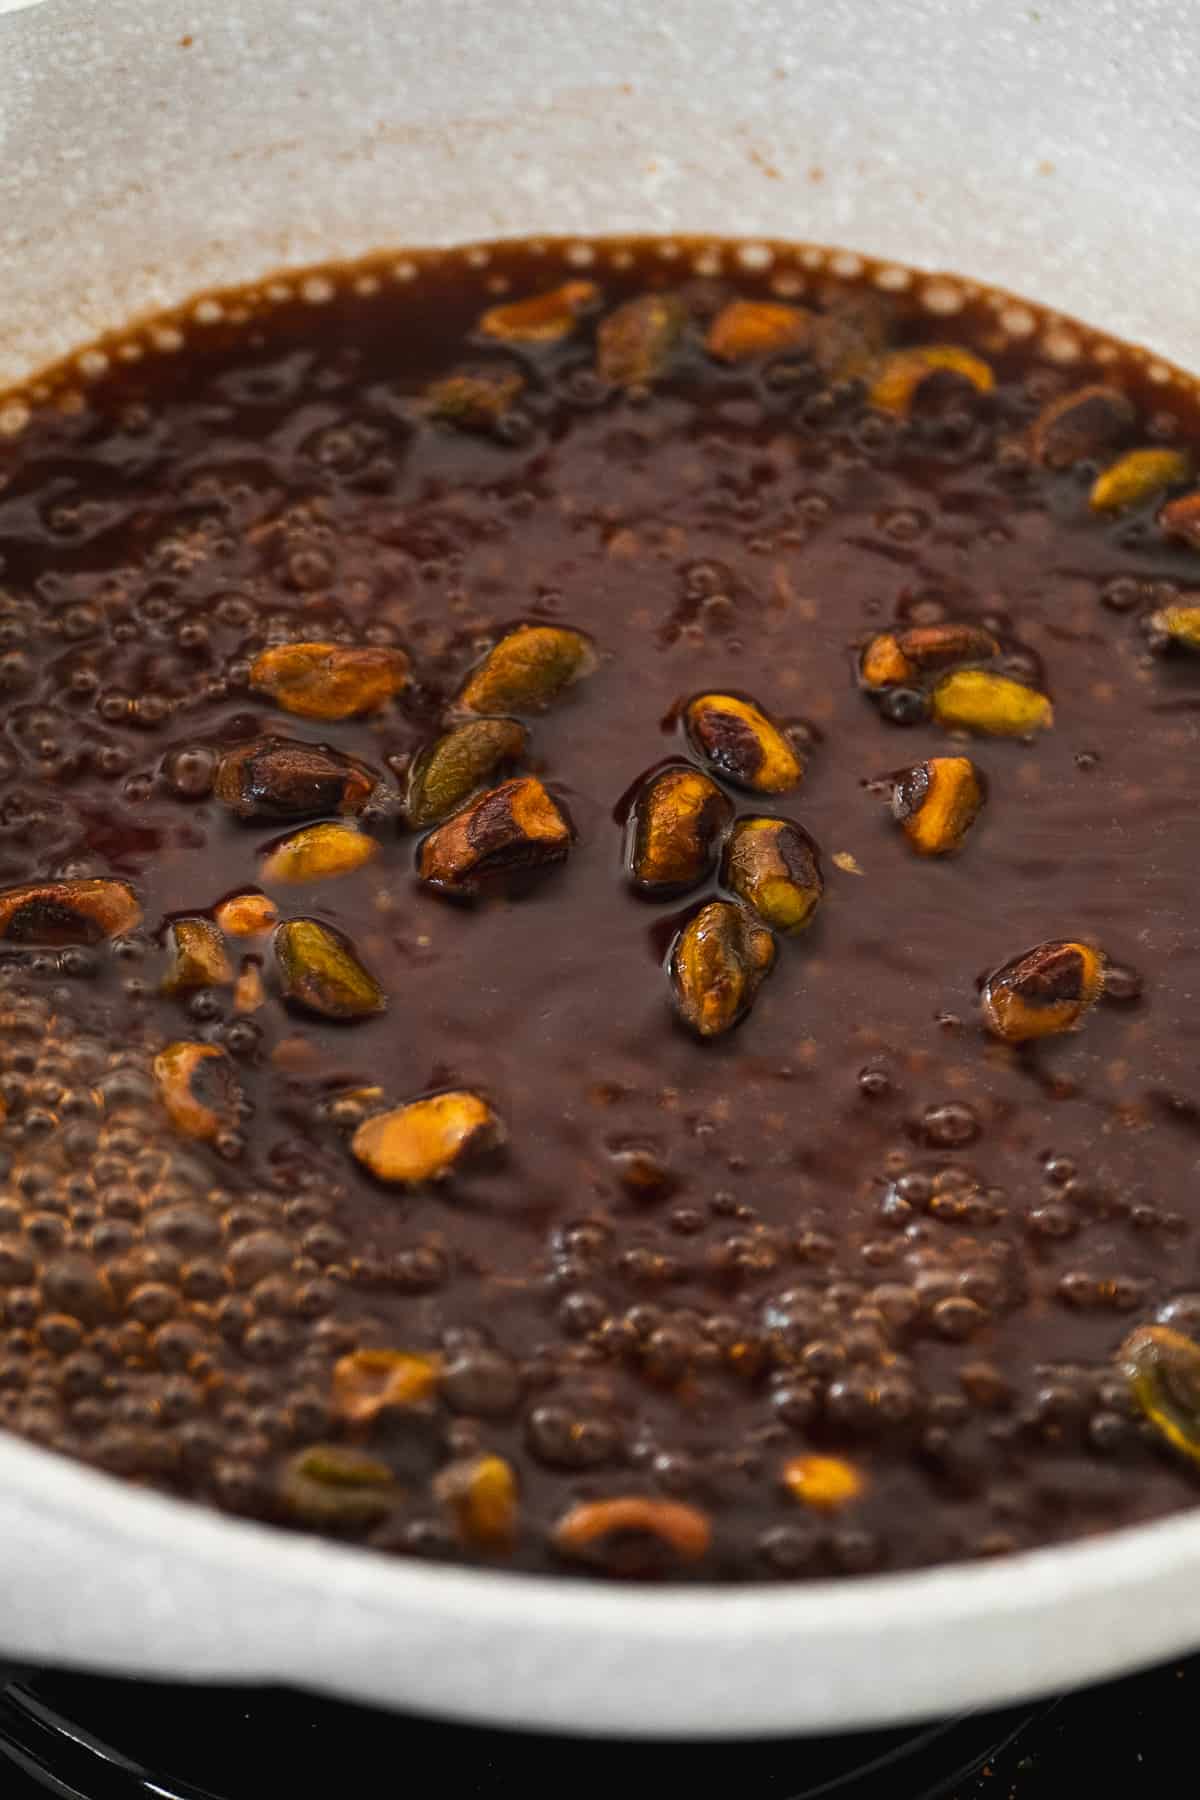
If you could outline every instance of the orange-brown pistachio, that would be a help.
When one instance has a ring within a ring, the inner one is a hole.
[[[351,1145],[353,1154],[376,1178],[387,1183],[414,1184],[444,1179],[465,1159],[501,1144],[505,1136],[501,1121],[483,1098],[467,1090],[453,1090],[422,1098],[367,1118],[356,1130]]]
[[[891,320],[891,309],[881,295],[864,292],[852,295],[834,294],[826,310],[813,320],[811,352],[818,367],[830,382],[863,375],[887,343]]]
[[[261,737],[224,754],[218,766],[213,789],[219,799],[241,818],[254,821],[289,820],[333,813],[355,814],[362,810],[376,787],[375,779],[364,766],[326,745],[303,743],[279,737]]]
[[[1071,1031],[1101,994],[1104,984],[1105,958],[1093,946],[1077,941],[1046,941],[1007,963],[990,975],[982,988],[981,1000],[985,1022],[994,1034],[1012,1043]]]
[[[963,664],[986,661],[998,654],[1000,647],[994,636],[984,628],[963,622],[946,622],[876,634],[865,647],[860,662],[860,675],[865,686],[874,689],[912,681],[922,674]]]
[[[203,918],[187,918],[174,921],[168,928],[167,941],[170,963],[161,984],[161,991],[167,995],[175,995],[213,986],[229,985],[233,979],[233,973],[220,932],[212,922]]]
[[[576,1503],[557,1522],[552,1539],[559,1552],[573,1559],[596,1563],[612,1572],[633,1575],[653,1572],[664,1565],[696,1562],[704,1558],[712,1542],[712,1527],[708,1515],[688,1503],[634,1495]]]
[[[302,828],[268,850],[261,867],[262,880],[271,884],[300,885],[335,878],[358,870],[378,854],[380,846],[376,839],[352,826],[343,823],[325,822]]]
[[[537,778],[521,776],[486,792],[432,831],[419,846],[418,873],[423,883],[452,896],[473,897],[488,885],[515,874],[547,868],[565,859],[572,840],[571,826],[559,805]]]
[[[451,1463],[436,1476],[433,1486],[435,1498],[449,1516],[462,1543],[471,1548],[494,1551],[510,1550],[516,1539],[518,1494],[515,1474],[508,1461],[494,1454],[481,1454]]]
[[[493,366],[471,371],[459,372],[433,382],[425,389],[424,406],[430,416],[463,431],[484,433],[494,430],[500,420],[511,410],[525,386],[524,377],[514,369]]]
[[[678,298],[669,294],[647,294],[625,302],[600,322],[596,336],[596,366],[601,377],[613,386],[624,387],[649,383],[662,373],[683,331],[686,321],[686,311]]]
[[[720,840],[733,815],[733,805],[709,776],[688,765],[671,765],[649,778],[636,796],[629,822],[629,873],[636,891],[656,899],[683,893],[703,880],[715,866]]]
[[[1200,604],[1179,604],[1166,607],[1149,616],[1146,623],[1153,640],[1194,652],[1200,650]]]
[[[281,710],[305,718],[334,721],[377,712],[409,683],[409,659],[401,649],[381,646],[349,646],[330,642],[312,641],[278,645],[262,651],[252,663],[249,677],[252,688],[267,695]]]
[[[259,1010],[265,1004],[267,996],[258,959],[254,957],[246,957],[243,961],[234,985],[233,1006],[237,1013],[244,1014]]]
[[[710,692],[694,697],[684,711],[685,730],[694,749],[715,770],[729,781],[755,792],[776,794],[789,791],[799,784],[803,776],[803,762],[792,743],[755,702],[743,696]]]
[[[989,364],[976,354],[960,346],[949,344],[930,344],[894,351],[882,359],[874,368],[868,393],[869,403],[877,409],[903,417],[910,412],[918,390],[927,379],[940,373],[951,374],[968,383],[980,393],[990,392],[995,386],[994,372]]]
[[[527,729],[515,719],[500,717],[481,717],[454,727],[418,756],[410,770],[405,810],[408,823],[415,829],[425,829],[448,817],[482,785],[505,766],[518,760],[526,750]]]
[[[668,971],[675,1007],[682,1020],[700,1037],[709,1038],[725,1033],[740,1021],[752,1006],[757,990],[773,966],[776,951],[772,934],[741,906],[728,901],[713,901],[703,906],[676,936],[668,957]]]
[[[973,762],[967,757],[937,757],[918,763],[895,778],[892,793],[892,811],[913,848],[921,855],[943,855],[958,849],[984,804],[984,780]]]
[[[423,1405],[436,1394],[442,1371],[442,1358],[435,1353],[422,1353],[380,1348],[365,1348],[342,1355],[334,1365],[332,1380],[332,1403],[335,1413],[355,1425],[369,1424],[385,1411],[404,1410]]]
[[[788,1492],[804,1505],[819,1511],[837,1511],[863,1492],[864,1481],[860,1471],[845,1459],[825,1455],[805,1454],[789,1459],[782,1468],[782,1481]]]
[[[215,921],[223,933],[234,937],[252,937],[267,935],[278,923],[278,907],[265,895],[256,890],[234,895],[219,904],[215,910]]]
[[[943,676],[932,690],[930,704],[932,719],[946,729],[963,729],[983,735],[1008,736],[1028,736],[1053,724],[1053,709],[1046,694],[1006,676],[984,670],[960,669]]]
[[[194,1041],[178,1041],[167,1045],[155,1058],[154,1075],[160,1096],[174,1127],[186,1136],[210,1142],[236,1127],[239,1119],[241,1095],[232,1059],[218,1046]]]
[[[1184,452],[1158,447],[1131,450],[1119,458],[1096,478],[1090,490],[1089,503],[1093,511],[1108,512],[1139,504],[1169,487],[1187,480],[1191,469],[1190,459]]]
[[[789,820],[771,817],[741,817],[736,821],[727,840],[722,863],[722,883],[753,909],[766,925],[787,935],[801,930],[810,922],[824,890],[818,847],[804,830]]]
[[[505,342],[531,344],[560,341],[571,333],[582,316],[595,305],[600,293],[595,283],[578,279],[569,281],[552,290],[515,301],[499,304],[485,311],[477,325],[482,335]]]
[[[706,348],[713,357],[726,362],[737,362],[801,349],[808,343],[812,329],[812,315],[803,308],[776,302],[734,300],[725,305],[711,322],[706,339]]]
[[[1200,488],[1169,501],[1158,511],[1157,520],[1160,527],[1167,535],[1180,539],[1194,549],[1200,549]]]
[[[1064,469],[1081,460],[1095,456],[1110,448],[1134,423],[1134,410],[1128,398],[1118,390],[1103,384],[1092,384],[1071,392],[1049,403],[1038,416],[1031,430],[1031,446],[1036,461],[1050,468]]]
[[[301,918],[284,921],[275,929],[273,945],[282,993],[287,1000],[323,1017],[339,1020],[354,1020],[384,1011],[387,1003],[383,990],[361,963],[346,938],[332,928],[313,919]]]
[[[390,1467],[381,1460],[345,1445],[313,1445],[295,1453],[285,1462],[280,1481],[279,1497],[284,1512],[299,1522],[320,1529],[365,1529],[386,1517],[401,1496]]]
[[[131,931],[140,923],[144,913],[132,888],[122,881],[98,878],[26,884],[0,891],[0,939],[11,943],[42,946],[88,945]]]
[[[591,672],[597,662],[591,641],[584,633],[565,627],[520,624],[499,640],[467,679],[459,697],[459,705],[467,711],[492,716],[543,710],[568,686]]]
[[[1161,1325],[1137,1328],[1123,1341],[1116,1359],[1139,1409],[1164,1439],[1194,1462],[1200,1462],[1200,1345],[1176,1330]]]

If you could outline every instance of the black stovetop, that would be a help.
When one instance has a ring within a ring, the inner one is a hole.
[[[454,1800],[618,1791],[734,1794],[744,1800],[1060,1800],[1068,1794],[1098,1791],[1137,1797],[1177,1786],[1190,1763],[1192,1713],[1200,1693],[1199,1658],[1051,1701],[902,1731],[726,1744],[624,1743],[545,1737],[437,1723],[276,1689],[192,1688],[40,1670],[0,1669],[0,1796],[8,1800],[284,1800],[436,1790]]]

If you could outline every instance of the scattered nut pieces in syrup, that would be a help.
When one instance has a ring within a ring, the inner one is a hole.
[[[1045,694],[1005,675],[983,670],[961,669],[946,674],[935,684],[930,697],[931,716],[935,722],[947,729],[959,729],[983,735],[1025,737],[1050,727],[1054,718],[1052,703]]]
[[[752,915],[736,903],[720,900],[707,903],[679,932],[669,953],[668,970],[674,1003],[681,1019],[702,1039],[724,1034],[744,1019],[775,960],[775,946],[771,931],[753,921]]]
[[[560,805],[536,778],[521,776],[484,793],[425,837],[418,852],[418,871],[421,881],[431,888],[456,897],[473,898],[486,887],[517,874],[527,874],[552,867],[566,857],[572,841],[572,828]]]
[[[685,730],[693,747],[717,774],[734,784],[757,793],[775,794],[791,791],[803,779],[803,763],[791,742],[754,701],[731,694],[707,693],[691,699],[684,711]]]
[[[1200,549],[1200,489],[1167,501],[1159,511],[1157,521],[1162,530],[1170,537],[1178,539],[1196,549]]]
[[[1195,1462],[1200,1462],[1200,1344],[1184,1334],[1164,1326],[1140,1326],[1121,1344],[1117,1360],[1128,1381],[1132,1397],[1147,1420],[1173,1447]]]
[[[599,299],[599,290],[594,282],[574,279],[546,292],[491,307],[480,318],[478,328],[482,335],[503,341],[524,344],[555,343],[571,334],[581,317],[594,308]]]
[[[601,378],[615,387],[642,386],[652,382],[663,373],[684,330],[687,314],[681,302],[671,294],[645,294],[624,303],[601,320],[596,333],[596,369]]]
[[[0,939],[14,945],[91,945],[133,930],[142,920],[143,910],[133,890],[124,882],[106,879],[84,879],[28,884],[0,891]]]
[[[634,890],[649,898],[662,899],[683,894],[701,882],[716,866],[722,836],[733,817],[733,808],[728,798],[708,776],[690,766],[673,765],[652,776],[641,788],[634,801],[627,827],[629,872]]]
[[[205,988],[229,985],[233,980],[233,972],[220,930],[209,920],[201,918],[175,920],[167,929],[167,946],[170,962],[161,984],[161,991],[171,996]]]
[[[451,729],[417,757],[410,771],[405,811],[409,826],[419,831],[448,817],[492,777],[524,755],[528,740],[526,728],[515,719],[490,717],[471,720]]]
[[[773,817],[743,816],[736,821],[726,842],[721,869],[722,884],[754,910],[765,925],[788,935],[803,930],[810,922],[824,892],[818,847],[803,829],[791,821]]]
[[[281,645],[262,651],[250,666],[250,687],[268,696],[281,710],[305,718],[332,722],[377,712],[408,685],[410,659],[399,649],[368,646],[351,646],[322,642],[301,642]]]
[[[268,884],[301,885],[328,880],[357,871],[377,856],[380,849],[378,841],[367,833],[344,823],[327,822],[302,828],[267,851],[260,868],[261,878]]]
[[[808,344],[812,329],[812,315],[801,308],[774,302],[735,300],[727,304],[713,319],[706,338],[706,347],[710,355],[723,362],[735,363],[795,350]]]
[[[436,1395],[442,1374],[441,1356],[379,1348],[348,1352],[334,1364],[332,1379],[332,1402],[335,1413],[355,1425],[370,1424],[383,1413],[396,1409],[402,1410],[427,1403]]]
[[[925,760],[894,778],[891,803],[893,813],[913,848],[921,855],[943,855],[958,850],[983,807],[985,792],[980,772],[968,757],[939,757]]]
[[[414,1184],[445,1179],[462,1161],[502,1144],[505,1134],[502,1124],[487,1102],[476,1094],[465,1091],[445,1091],[369,1117],[356,1131],[352,1143],[353,1154],[377,1179],[389,1183]]]
[[[1035,420],[1031,434],[1032,451],[1036,460],[1051,469],[1065,469],[1082,460],[1100,455],[1117,443],[1132,427],[1135,416],[1133,407],[1125,394],[1104,383],[1086,385],[1048,403]]]
[[[1103,991],[1105,962],[1102,953],[1086,943],[1067,941],[1047,941],[1004,965],[988,977],[981,994],[985,1021],[992,1032],[1010,1042],[1022,1042],[1073,1030]]]
[[[1151,639],[1192,652],[1200,651],[1200,603],[1196,604],[1172,605],[1150,615],[1147,624]]]
[[[332,813],[357,814],[364,808],[376,788],[376,780],[363,765],[328,746],[265,736],[223,754],[215,774],[214,793],[238,817],[254,822],[298,820]]]
[[[252,891],[232,896],[218,905],[214,916],[219,929],[229,937],[252,937],[268,935],[278,922],[278,909],[274,901],[260,892]]]
[[[284,921],[274,930],[273,949],[283,998],[305,1010],[329,1019],[352,1021],[385,1011],[388,999],[377,981],[364,967],[344,935],[314,919],[301,918]]]
[[[434,1480],[434,1496],[449,1516],[461,1542],[470,1548],[492,1552],[509,1550],[517,1537],[518,1493],[515,1471],[506,1460],[494,1454],[483,1454],[448,1464]]]
[[[925,673],[963,664],[985,662],[999,655],[1000,646],[991,632],[968,623],[947,623],[914,627],[902,631],[881,633],[871,639],[864,649],[860,664],[861,679],[867,688],[876,689],[899,683],[909,683]]]
[[[174,1127],[185,1136],[208,1142],[236,1129],[240,1119],[241,1092],[232,1060],[220,1046],[194,1041],[179,1041],[166,1045],[154,1060],[154,1074],[161,1100]]]
[[[431,383],[425,391],[424,406],[430,416],[462,431],[480,433],[494,432],[502,419],[510,413],[525,386],[525,379],[517,370],[495,367],[469,372],[456,373]]]
[[[789,1459],[782,1469],[783,1484],[791,1496],[806,1506],[819,1511],[836,1511],[858,1497],[864,1489],[863,1477],[853,1464],[841,1458],[815,1454],[806,1454]]]
[[[558,1551],[571,1559],[591,1562],[608,1573],[632,1576],[657,1573],[672,1563],[692,1563],[703,1559],[711,1545],[712,1529],[710,1518],[696,1506],[681,1502],[638,1496],[579,1502],[558,1521],[553,1538]]]
[[[497,642],[467,680],[459,697],[459,705],[468,711],[490,716],[544,710],[564,689],[592,671],[597,663],[593,645],[585,635],[571,628],[520,624]]]
[[[912,349],[895,351],[883,358],[874,370],[868,390],[869,403],[880,411],[907,417],[922,384],[933,376],[947,374],[958,378],[981,393],[989,393],[995,386],[995,377],[991,366],[979,356],[961,346],[950,344],[929,344]]]
[[[1090,491],[1089,504],[1094,511],[1107,512],[1138,505],[1172,486],[1186,481],[1191,471],[1190,459],[1183,452],[1162,448],[1144,448],[1127,452],[1095,478]]]
[[[323,1530],[360,1530],[387,1517],[400,1495],[390,1467],[384,1460],[347,1446],[336,1444],[313,1445],[292,1455],[284,1466],[279,1488],[279,1500],[285,1515],[308,1527]]]

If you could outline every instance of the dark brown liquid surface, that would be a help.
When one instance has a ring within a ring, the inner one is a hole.
[[[954,392],[897,423],[804,363],[719,365],[692,339],[646,397],[607,391],[592,378],[592,321],[557,345],[509,350],[469,342],[498,270],[521,296],[565,278],[561,257],[506,248],[482,271],[453,256],[420,265],[417,280],[191,330],[183,350],[114,367],[71,413],[47,409],[0,451],[0,885],[86,874],[129,880],[146,911],[140,932],[84,951],[3,947],[0,1421],[74,1456],[230,1509],[277,1519],[280,1465],[305,1444],[355,1441],[393,1466],[404,1493],[371,1538],[389,1551],[471,1558],[432,1495],[437,1470],[483,1449],[508,1458],[519,1479],[519,1537],[502,1566],[563,1569],[551,1531],[576,1500],[631,1495],[678,1498],[712,1518],[712,1552],[672,1574],[739,1579],[904,1568],[1076,1537],[1192,1504],[1196,1480],[1137,1420],[1112,1359],[1125,1334],[1172,1302],[1183,1330],[1200,1321],[1195,777],[1200,661],[1151,655],[1138,619],[1196,582],[1200,558],[1156,529],[1152,503],[1110,520],[1088,510],[1093,464],[1050,474],[1011,452],[1046,399],[1096,374],[996,340],[994,311],[973,302],[948,322],[895,297],[893,339],[977,345],[997,370],[993,395]],[[345,933],[388,994],[386,1014],[343,1027],[288,1012],[275,989],[267,938],[228,945],[262,961],[266,1003],[239,1019],[228,988],[189,1001],[161,997],[163,923],[259,885],[259,857],[284,828],[241,825],[212,797],[186,798],[162,774],[171,752],[275,733],[352,752],[397,787],[484,649],[514,620],[569,624],[594,636],[600,666],[530,724],[528,764],[567,805],[578,836],[566,863],[520,893],[457,907],[416,884],[414,838],[388,816],[367,820],[383,851],[354,875],[272,897]],[[730,791],[740,810],[794,817],[821,846],[828,891],[812,927],[780,949],[748,1019],[721,1041],[698,1043],[673,1018],[661,959],[672,929],[706,893],[655,906],[629,892],[615,808],[648,769],[688,752],[670,717],[679,699],[713,688],[748,693],[809,745],[804,785],[774,802]],[[888,624],[942,618],[986,623],[1054,700],[1055,724],[1034,742],[972,738],[989,802],[958,857],[917,857],[866,780],[964,744],[927,724],[898,730],[859,689],[855,647]],[[342,1090],[367,1086],[398,1102],[447,1086],[484,1093],[508,1127],[504,1153],[415,1191],[376,1185],[351,1158]],[[979,1021],[978,978],[1043,939],[1080,937],[1143,979],[1140,1000],[1104,999],[1072,1034],[1017,1050],[989,1040]],[[247,687],[248,664],[267,642],[332,638],[404,647],[413,684],[379,716],[328,725],[288,717]],[[363,1344],[443,1353],[459,1372],[458,1400],[353,1433],[328,1411],[333,1362]],[[229,1154],[173,1136],[147,1074],[154,1049],[178,1037],[224,1044],[251,1108]],[[428,381],[480,360],[519,366],[528,383],[498,439],[429,422],[416,403]],[[623,269],[592,270],[607,308],[668,278],[702,317],[724,293],[765,293],[767,276],[691,282],[646,247]],[[1148,383],[1133,360],[1106,368],[1140,408],[1126,443],[1200,440],[1183,390]],[[813,1450],[853,1463],[863,1491],[836,1514],[807,1510],[780,1483],[784,1463]],[[638,1200],[621,1181],[630,1149],[668,1170],[670,1193]]]

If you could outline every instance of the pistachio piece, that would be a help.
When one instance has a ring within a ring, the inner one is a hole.
[[[187,918],[174,921],[168,928],[167,941],[171,962],[161,984],[161,993],[171,996],[213,986],[229,985],[234,977],[219,929],[205,918]]]
[[[794,746],[754,701],[731,694],[707,693],[690,700],[684,714],[685,730],[695,750],[721,775],[740,786],[761,793],[783,793],[797,786],[803,777],[803,764]]]
[[[307,1010],[331,1019],[353,1020],[384,1011],[387,1003],[383,991],[360,962],[343,934],[312,919],[301,918],[282,922],[274,933],[273,946],[284,998]]]
[[[1049,727],[1053,721],[1053,710],[1047,695],[1009,677],[981,670],[961,669],[943,676],[932,691],[930,701],[933,720],[946,729],[964,729],[985,735],[1024,736]]]
[[[802,930],[810,921],[822,897],[824,885],[817,846],[802,828],[788,820],[770,817],[740,817],[734,825],[726,845],[722,865],[722,883],[750,906],[767,925],[788,935]]]
[[[320,1529],[364,1529],[386,1517],[400,1496],[391,1470],[385,1462],[343,1445],[314,1445],[293,1454],[283,1467],[278,1494],[285,1512],[301,1523]]]
[[[377,840],[353,827],[342,823],[323,823],[301,828],[266,853],[261,870],[264,882],[297,885],[338,877],[361,868],[378,854],[380,846]]]
[[[430,416],[464,431],[483,432],[493,431],[501,418],[511,410],[525,386],[524,378],[514,369],[490,367],[474,371],[456,373],[432,383],[425,389],[424,404]]]
[[[215,795],[240,818],[257,821],[288,820],[334,813],[356,814],[362,810],[377,785],[374,778],[364,766],[325,745],[314,745],[277,737],[262,737],[226,753],[219,763],[214,784]]]
[[[671,765],[649,779],[639,791],[629,819],[629,872],[635,890],[657,900],[681,893],[703,880],[715,865],[719,840],[734,815],[730,801],[707,775],[688,765]]]
[[[507,1461],[495,1454],[482,1454],[451,1463],[436,1476],[433,1486],[434,1496],[450,1517],[462,1543],[471,1548],[497,1551],[511,1548],[517,1536],[517,1485],[514,1471]]]
[[[571,628],[521,624],[509,632],[497,642],[467,680],[459,697],[459,705],[470,712],[493,715],[543,710],[568,686],[595,668],[595,654],[589,637]]]
[[[1121,391],[1102,384],[1092,384],[1073,391],[1049,403],[1038,416],[1031,430],[1031,445],[1036,461],[1052,469],[1065,469],[1080,460],[1098,455],[1112,446],[1134,424],[1134,407]]]
[[[984,799],[983,778],[971,760],[965,757],[939,757],[916,764],[895,779],[892,796],[892,811],[914,849],[921,855],[942,855],[956,850],[980,812]]]
[[[1163,448],[1144,448],[1128,451],[1097,477],[1090,490],[1089,505],[1094,512],[1115,511],[1138,504],[1168,487],[1186,480],[1190,472],[1190,460],[1184,452]]]
[[[215,911],[215,922],[226,935],[237,937],[251,937],[265,935],[272,930],[278,921],[278,908],[266,895],[256,892],[248,892],[232,896],[218,905]]]
[[[473,897],[485,886],[516,873],[549,867],[565,859],[572,840],[571,827],[563,811],[537,778],[522,776],[488,791],[432,831],[422,842],[418,855],[418,875],[425,884],[454,896]]]
[[[1167,502],[1159,511],[1157,521],[1160,527],[1167,535],[1179,538],[1193,548],[1200,549],[1200,488]]]
[[[960,346],[949,344],[930,344],[895,351],[883,358],[874,371],[868,393],[869,403],[878,410],[904,417],[909,414],[918,390],[929,377],[941,372],[958,376],[981,393],[990,392],[996,384],[992,367],[979,356]]]
[[[789,1493],[804,1505],[820,1511],[834,1511],[846,1505],[863,1491],[864,1483],[861,1473],[847,1460],[830,1456],[807,1454],[789,1459],[782,1468],[782,1482]]]
[[[262,651],[251,665],[249,677],[252,688],[267,695],[283,711],[306,718],[335,721],[378,711],[408,684],[409,659],[401,649],[379,646],[349,646],[328,642],[313,641],[278,645]]]
[[[443,1179],[465,1158],[500,1145],[504,1138],[503,1126],[489,1105],[478,1095],[463,1089],[431,1095],[368,1118],[356,1129],[351,1146],[354,1156],[382,1182],[414,1184]]]
[[[1088,944],[1075,941],[1047,941],[1005,964],[988,977],[980,994],[985,1022],[996,1035],[1012,1043],[1072,1031],[1103,990],[1105,962],[1101,953]]]
[[[93,944],[132,930],[142,921],[142,909],[131,886],[119,880],[97,878],[26,884],[0,891],[0,939],[11,943],[49,947]]]
[[[595,283],[585,280],[571,280],[552,290],[515,301],[496,305],[483,313],[477,327],[482,335],[506,342],[530,344],[560,341],[572,332],[581,316],[598,302],[599,291]]]
[[[489,778],[524,754],[528,735],[524,726],[512,718],[486,718],[467,721],[446,733],[416,759],[410,771],[406,805],[407,822],[415,829],[424,829],[448,817]]]
[[[714,901],[703,906],[676,936],[668,957],[668,970],[675,1006],[682,1020],[701,1037],[708,1038],[727,1032],[745,1016],[776,957],[772,932],[755,922],[743,907],[727,901]]]
[[[257,958],[245,958],[235,983],[233,1001],[235,1013],[244,1014],[261,1009],[266,1000],[266,992]]]
[[[601,321],[596,333],[596,365],[599,375],[612,386],[625,387],[649,383],[662,373],[684,329],[687,314],[681,302],[671,294],[646,294],[627,301]]]
[[[1137,1328],[1123,1342],[1117,1356],[1118,1365],[1124,1374],[1137,1405],[1148,1420],[1172,1446],[1196,1462],[1200,1462],[1200,1346],[1180,1332],[1161,1325]]]
[[[862,375],[886,345],[891,321],[891,310],[880,295],[864,292],[852,295],[836,294],[825,311],[815,318],[812,330],[812,353],[817,366],[830,382]]]
[[[707,1514],[690,1504],[636,1495],[576,1503],[560,1518],[553,1532],[554,1545],[565,1556],[594,1563],[614,1572],[626,1575],[649,1574],[665,1564],[697,1562],[705,1557],[712,1540],[712,1526]]]
[[[1152,636],[1189,651],[1200,651],[1200,605],[1172,605],[1150,615],[1146,622]]]
[[[912,681],[920,674],[961,664],[986,661],[998,654],[1000,647],[994,636],[985,629],[966,622],[946,622],[876,634],[865,647],[860,662],[860,676],[865,687],[876,689]]]
[[[332,1402],[335,1413],[353,1424],[368,1424],[386,1410],[402,1410],[423,1404],[435,1394],[441,1377],[442,1361],[440,1355],[367,1348],[348,1353],[335,1362],[332,1378]]]
[[[721,361],[737,362],[802,348],[808,343],[812,329],[812,315],[804,309],[780,303],[744,300],[734,300],[725,305],[712,321],[704,344],[709,354]]]
[[[193,1041],[178,1041],[167,1045],[155,1058],[153,1070],[160,1097],[174,1126],[186,1136],[212,1142],[223,1132],[237,1127],[241,1096],[232,1059],[219,1046]]]

